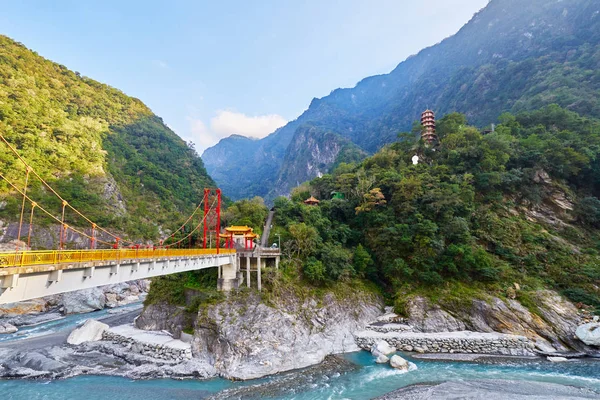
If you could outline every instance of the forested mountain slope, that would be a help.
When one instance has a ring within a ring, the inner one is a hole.
[[[202,187],[214,185],[196,152],[172,131],[140,101],[106,85],[102,84],[45,59],[18,43],[4,36],[0,36],[0,133],[19,150],[22,156],[72,204],[100,224],[116,230],[127,232],[134,238],[157,238],[160,227],[180,218],[182,213],[188,213],[202,197]],[[5,145],[0,143],[0,171],[22,188],[25,178],[24,167],[19,163]],[[0,218],[9,222],[17,219],[20,211],[20,199],[14,195],[5,183],[0,182],[1,205]],[[33,182],[29,192],[32,198],[60,215],[60,203],[37,182]],[[83,222],[68,214],[67,221],[76,225]],[[37,219],[35,224],[47,224],[47,219]]]
[[[286,150],[301,126],[312,125],[350,140],[369,154],[395,140],[398,132],[408,130],[424,108],[432,108],[440,115],[455,111],[464,113],[473,125],[483,127],[495,122],[498,116],[505,111],[517,112],[534,109],[554,103],[583,115],[600,117],[600,3],[593,0],[491,0],[489,4],[472,18],[457,34],[409,58],[388,74],[366,78],[351,89],[338,89],[322,99],[314,99],[305,113],[248,149],[245,159],[228,165],[232,171],[238,171],[240,176],[253,176],[250,181],[241,181],[235,176],[229,177],[228,194],[235,198],[254,195],[273,197],[286,192],[319,163],[311,160],[296,176],[289,174],[289,163],[297,163],[286,156]],[[203,158],[210,173],[216,169],[220,144],[204,152]],[[252,162],[244,165],[249,158]]]
[[[460,302],[478,296],[494,295],[511,298],[518,297],[527,307],[536,308],[527,293],[546,288],[558,290],[571,299],[600,309],[600,182],[600,123],[553,105],[537,111],[503,116],[496,132],[483,135],[460,114],[449,114],[439,121],[440,142],[434,149],[409,136],[386,147],[359,164],[343,164],[327,175],[294,189],[291,199],[280,197],[275,200],[275,220],[270,239],[281,237],[283,253],[291,257],[284,264],[318,286],[359,277],[368,279],[396,298],[398,309],[411,293],[426,293],[436,298],[444,292],[460,311]],[[332,191],[343,193],[343,197],[323,201],[317,206],[307,206],[302,201],[311,195],[327,200]],[[421,156],[418,165],[412,165],[413,154]]]

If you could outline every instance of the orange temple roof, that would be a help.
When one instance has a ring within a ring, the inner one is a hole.
[[[250,232],[254,231],[253,230],[253,228],[246,226],[229,226],[231,227],[226,227],[225,230],[229,233],[238,234],[242,234]]]
[[[311,196],[311,197],[305,200],[304,203],[309,204],[318,204],[320,201],[313,196]]]

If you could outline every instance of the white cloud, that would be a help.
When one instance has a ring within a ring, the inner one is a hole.
[[[188,117],[188,121],[190,125],[191,138],[185,138],[186,140],[188,139],[195,143],[197,151],[201,154],[205,149],[213,145],[218,141],[213,134],[206,126],[201,120]]]
[[[222,110],[217,112],[217,115],[211,119],[211,130],[218,134],[226,136],[233,134],[239,134],[245,136],[256,138],[262,138],[266,136],[287,123],[286,119],[279,115],[273,114],[258,116],[248,116],[244,114],[231,111]]]
[[[248,116],[242,113],[225,110],[220,110],[210,120],[210,128],[201,120],[196,118],[188,117],[189,127],[191,134],[191,140],[195,143],[197,149],[200,154],[207,148],[214,145],[220,140],[233,134],[237,134],[253,138],[263,138],[288,122],[281,115],[273,114],[258,116]]]

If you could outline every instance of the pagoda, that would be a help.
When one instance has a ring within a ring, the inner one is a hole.
[[[420,122],[423,128],[421,135],[422,139],[429,144],[434,144],[437,140],[436,129],[435,116],[434,112],[428,109],[422,113]]]

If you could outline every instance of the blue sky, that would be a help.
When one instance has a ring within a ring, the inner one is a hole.
[[[323,97],[337,87],[351,87],[364,77],[388,72],[408,56],[453,34],[486,4],[488,0],[267,0],[194,1],[190,0],[153,1],[113,0],[29,0],[4,2],[0,15],[0,31],[50,59],[92,78],[118,88],[144,102],[184,139],[194,141],[199,152],[226,136],[235,133],[256,137],[263,137],[285,122],[296,118],[307,108],[313,97]]]

